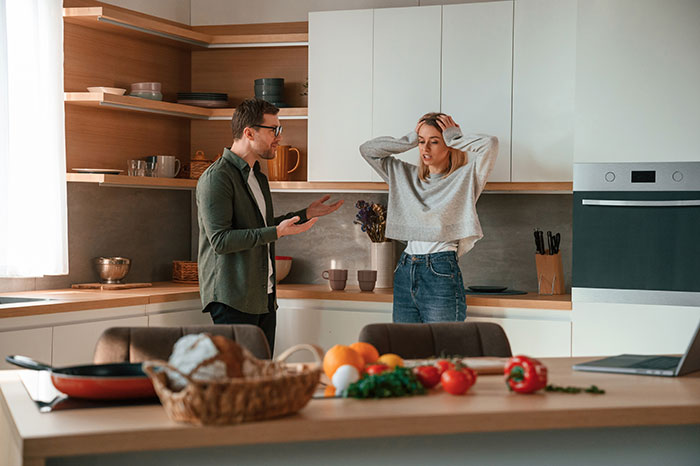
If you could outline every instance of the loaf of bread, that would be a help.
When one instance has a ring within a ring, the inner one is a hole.
[[[234,341],[222,336],[214,336],[202,333],[186,335],[180,338],[175,344],[168,363],[194,380],[212,382],[224,381],[229,378],[240,377],[244,376],[243,369],[244,361],[243,348]],[[171,388],[178,390],[184,388],[187,384],[187,379],[173,370],[167,370]]]

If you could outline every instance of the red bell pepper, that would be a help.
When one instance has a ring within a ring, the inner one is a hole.
[[[545,388],[547,384],[547,369],[541,362],[536,359],[521,355],[511,357],[506,364],[504,372],[506,383],[509,389],[517,393],[532,393],[538,390]]]

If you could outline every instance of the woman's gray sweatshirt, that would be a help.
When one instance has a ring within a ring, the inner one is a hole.
[[[387,215],[386,237],[399,240],[434,241],[459,241],[457,254],[460,256],[470,250],[483,235],[476,210],[476,204],[495,162],[498,151],[498,141],[496,137],[481,134],[464,136],[458,127],[449,127],[442,133],[447,146],[467,152],[468,163],[448,176],[432,175],[424,182],[418,177],[418,166],[399,160],[391,155],[404,152],[418,145],[418,136],[414,130],[400,139],[386,136],[376,138],[366,142],[360,146],[361,155],[388,184],[389,188]]]

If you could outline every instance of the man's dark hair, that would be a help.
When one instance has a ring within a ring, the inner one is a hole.
[[[237,140],[241,138],[246,127],[251,127],[255,125],[259,125],[263,123],[264,115],[267,114],[275,115],[280,111],[277,107],[270,103],[261,99],[252,98],[242,101],[236,108],[232,117],[231,124],[233,139]]]

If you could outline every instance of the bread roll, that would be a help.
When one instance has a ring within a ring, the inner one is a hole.
[[[209,382],[220,382],[230,378],[242,376],[243,350],[237,343],[223,336],[213,336],[204,333],[186,335],[180,338],[175,344],[168,363],[193,379]],[[179,391],[187,385],[187,379],[174,371],[167,370],[171,388]]]

